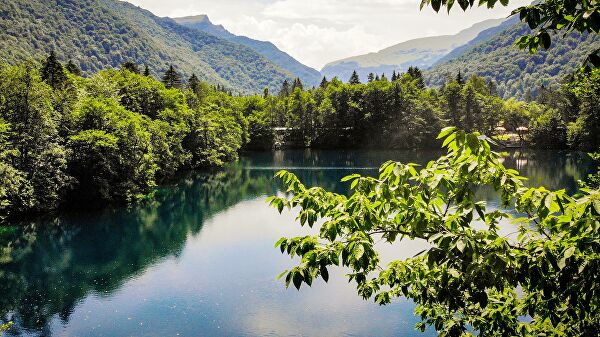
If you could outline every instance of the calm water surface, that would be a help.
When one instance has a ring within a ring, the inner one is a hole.
[[[265,205],[265,197],[278,193],[280,186],[271,178],[278,169],[292,170],[308,185],[318,185],[343,193],[347,186],[338,182],[342,177],[354,172],[375,175],[380,164],[389,159],[424,163],[440,154],[435,152],[362,152],[282,151],[248,154],[239,162],[217,172],[188,175],[160,190],[155,203],[130,209],[120,208],[81,214],[66,214],[57,218],[0,229],[0,320],[16,322],[8,335],[39,336],[432,336],[435,332],[419,333],[413,330],[418,319],[413,314],[414,305],[410,301],[399,300],[383,308],[358,298],[355,288],[347,282],[341,269],[332,272],[329,283],[316,282],[312,288],[286,289],[276,276],[294,263],[272,246],[282,236],[306,234],[294,224],[294,213],[280,214]],[[554,188],[576,189],[576,180],[584,178],[594,167],[585,155],[576,153],[512,152],[505,158],[505,165],[519,169],[534,184]],[[408,243],[398,247],[390,246],[382,247],[386,259],[409,257],[421,250],[422,243]],[[493,193],[480,192],[492,205],[497,202]]]

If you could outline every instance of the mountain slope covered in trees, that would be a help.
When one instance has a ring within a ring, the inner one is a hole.
[[[411,66],[417,66],[421,68],[427,68],[432,65],[438,60],[456,48],[467,43],[473,39],[482,31],[492,27],[498,26],[505,19],[498,19],[494,20],[487,20],[476,24],[454,35],[448,35],[428,37],[410,40],[387,48],[377,52],[348,58],[327,64],[322,70],[322,74],[329,78],[337,77],[346,81],[355,69],[362,80],[366,79],[369,73],[374,73],[379,74],[386,73],[389,75],[394,71],[399,71],[404,72]]]
[[[536,96],[540,89],[545,88],[558,89],[562,80],[576,71],[590,52],[600,48],[600,38],[592,34],[569,33],[564,36],[560,35],[553,38],[553,43],[550,49],[546,50],[540,49],[537,54],[532,55],[526,50],[521,50],[513,44],[521,36],[532,33],[527,24],[517,23],[475,45],[471,45],[469,49],[459,51],[434,67],[424,74],[428,85],[439,86],[447,82],[449,78],[454,78],[460,71],[465,78],[471,75],[477,75],[497,84],[497,92],[501,97],[508,98],[528,99]]]
[[[212,35],[182,26],[168,18],[160,18],[147,11],[128,3],[114,0],[58,0],[54,1],[32,0],[3,0],[0,4],[0,62],[14,64],[31,58],[40,59],[53,49],[59,55],[66,55],[88,75],[103,69],[116,67],[126,61],[149,65],[152,73],[161,75],[172,63],[187,77],[195,72],[201,79],[242,92],[258,92],[267,87],[274,88],[280,85],[290,74],[250,48]]]
[[[262,55],[277,65],[286,70],[296,77],[300,78],[305,84],[312,85],[317,85],[321,79],[320,72],[301,63],[286,53],[280,50],[271,42],[252,39],[245,36],[240,36],[233,34],[227,30],[221,25],[214,25],[206,15],[198,15],[189,17],[173,18],[176,22],[184,26],[202,31],[210,34],[248,47]]]

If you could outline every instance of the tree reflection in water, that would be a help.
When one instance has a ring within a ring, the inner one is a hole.
[[[11,320],[15,322],[10,334],[32,333],[51,336],[50,323],[56,316],[66,323],[76,306],[89,295],[110,296],[126,282],[142,274],[150,267],[169,257],[180,255],[189,239],[200,233],[206,220],[242,201],[278,193],[279,189],[272,177],[276,170],[286,168],[294,172],[308,185],[320,185],[330,190],[344,192],[348,186],[338,183],[342,177],[355,171],[376,174],[375,167],[389,158],[404,161],[415,161],[423,164],[440,153],[385,152],[281,151],[273,153],[254,153],[220,171],[209,173],[186,174],[159,190],[155,202],[130,208],[112,208],[101,211],[64,214],[52,219],[32,221],[11,227],[0,228],[0,318],[5,322]],[[593,169],[591,161],[583,154],[524,151],[507,153],[504,165],[517,169],[530,178],[530,184],[576,191],[576,180],[585,178]],[[491,202],[497,198],[491,193],[480,191]]]

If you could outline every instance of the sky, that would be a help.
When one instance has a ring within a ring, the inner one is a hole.
[[[223,25],[226,29],[235,34],[272,42],[279,48],[305,64],[319,70],[327,63],[335,60],[377,51],[398,43],[415,38],[456,33],[478,22],[488,19],[507,17],[513,9],[528,2],[517,0],[510,1],[509,7],[500,6],[492,10],[485,8],[476,8],[463,13],[457,5],[449,14],[444,11],[436,14],[429,6],[420,11],[420,0],[167,0],[126,0],[160,16],[177,17],[203,14],[207,14],[213,23]]]

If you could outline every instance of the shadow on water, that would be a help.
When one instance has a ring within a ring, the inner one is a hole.
[[[9,334],[54,335],[52,322],[58,320],[64,325],[68,324],[74,311],[83,300],[92,295],[102,298],[108,298],[123,287],[125,283],[142,275],[150,268],[171,257],[180,257],[190,239],[200,235],[206,222],[213,217],[242,202],[278,193],[281,187],[271,178],[278,169],[287,169],[296,173],[306,185],[317,185],[341,193],[347,193],[347,185],[338,183],[343,176],[356,172],[376,176],[378,166],[387,159],[424,163],[439,156],[439,152],[312,151],[311,150],[247,153],[240,161],[218,172],[186,174],[174,183],[159,189],[154,202],[131,208],[114,208],[101,211],[63,214],[55,218],[30,222],[0,229],[0,317],[3,321],[12,320],[15,324]],[[564,188],[571,192],[576,190],[576,180],[585,178],[593,169],[592,163],[584,154],[539,152],[509,152],[503,161],[506,166],[517,169],[530,179],[531,185],[543,185],[551,189]],[[496,198],[493,192],[484,192],[482,196],[493,202]]]

